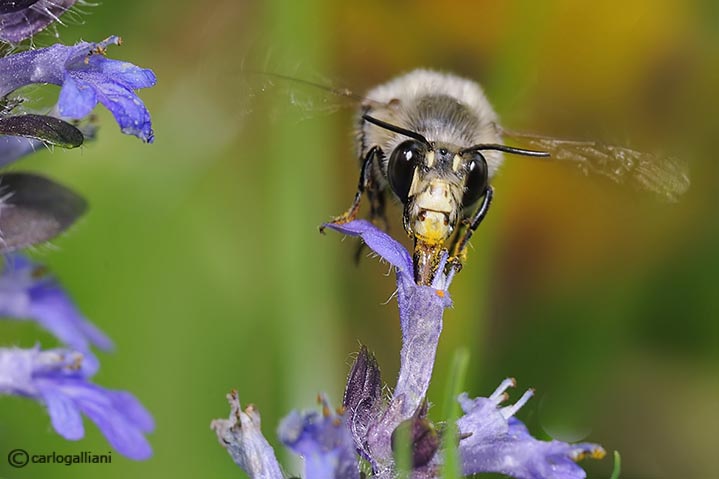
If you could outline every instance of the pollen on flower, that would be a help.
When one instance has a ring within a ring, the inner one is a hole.
[[[72,359],[72,363],[68,366],[69,369],[74,370],[80,370],[82,366],[83,359],[82,355],[78,353],[74,355]]]
[[[438,297],[443,298],[445,297],[445,291],[440,289],[438,289],[435,291]]]
[[[593,449],[590,456],[592,459],[599,460],[603,459],[606,455],[606,451],[602,448],[600,447],[596,447],[598,448]]]
[[[571,459],[575,462],[579,462],[584,460],[584,459],[588,458],[596,460],[600,460],[604,458],[606,453],[602,447],[596,446],[598,447],[589,451],[584,451],[576,452],[575,454],[571,455]]]
[[[106,45],[100,44],[98,44],[95,48],[90,51],[89,55],[97,54],[101,55],[106,56],[107,50],[107,49]]]

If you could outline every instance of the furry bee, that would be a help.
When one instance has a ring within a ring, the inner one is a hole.
[[[350,208],[331,222],[340,224],[356,219],[362,198],[366,194],[370,203],[370,220],[385,220],[385,196],[387,191],[403,204],[403,227],[414,242],[415,282],[424,285],[430,284],[445,252],[449,255],[448,268],[460,269],[465,260],[468,242],[488,212],[494,191],[490,183],[503,160],[503,153],[535,157],[546,157],[575,164],[584,172],[603,175],[618,183],[629,183],[654,192],[669,200],[674,200],[689,187],[689,178],[682,164],[675,158],[664,158],[621,147],[595,142],[570,141],[506,131],[499,126],[497,116],[480,86],[476,82],[453,75],[426,70],[415,70],[372,89],[361,99],[357,132],[357,151],[361,166],[357,191]],[[517,148],[503,144],[504,138],[512,138],[529,144],[533,149]],[[344,89],[338,94],[354,96]]]

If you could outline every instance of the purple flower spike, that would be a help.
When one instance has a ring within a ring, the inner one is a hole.
[[[453,304],[447,291],[452,279],[443,273],[445,256],[431,287],[417,285],[414,280],[412,257],[402,245],[367,220],[356,220],[342,225],[326,224],[328,228],[352,236],[360,236],[371,249],[397,269],[397,292],[403,341],[399,377],[390,403],[382,413],[374,416],[366,428],[366,437],[355,437],[357,449],[361,451],[369,449],[370,460],[380,471],[391,469],[393,460],[391,441],[392,434],[399,424],[413,416],[425,398],[430,382],[439,338],[442,328],[443,311]]]
[[[574,462],[586,456],[600,459],[606,454],[599,445],[587,443],[571,444],[560,441],[540,441],[531,436],[522,422],[512,416],[533,396],[533,391],[529,390],[512,406],[499,407],[507,398],[506,390],[515,385],[514,379],[506,379],[489,398],[480,398],[470,399],[465,392],[458,399],[465,415],[456,422],[463,439],[459,442],[459,450],[462,461],[464,474],[468,475],[486,472],[500,473],[519,479],[582,479],[586,477],[585,471]]]
[[[394,460],[392,450],[392,435],[398,426],[411,418],[424,417],[423,403],[430,381],[440,334],[444,309],[452,305],[447,289],[453,278],[453,274],[444,274],[445,254],[430,287],[415,284],[410,254],[396,241],[367,221],[358,220],[342,225],[327,224],[327,227],[347,235],[360,236],[372,250],[397,269],[397,292],[403,341],[398,382],[388,402],[378,396],[379,370],[373,357],[363,347],[349,376],[345,396],[345,404],[350,407],[351,429],[356,450],[371,463],[374,477],[394,477]],[[593,444],[569,444],[558,441],[540,441],[531,437],[522,422],[512,417],[533,394],[529,391],[513,406],[499,407],[506,398],[505,390],[515,383],[507,379],[490,398],[470,399],[464,394],[459,399],[465,415],[456,423],[463,436],[459,448],[465,474],[470,475],[483,472],[497,472],[521,479],[579,479],[585,477],[585,472],[573,462],[587,455],[598,459],[605,454],[601,447]],[[413,478],[437,478],[442,456],[418,447],[413,452],[415,460],[420,457],[425,465],[414,469]]]
[[[11,1],[3,0],[0,4],[0,41],[16,43],[28,38],[42,30],[55,21],[76,3],[76,0],[15,0]]]
[[[360,479],[359,470],[353,441],[348,428],[346,416],[334,412],[325,397],[321,396],[322,413],[312,412],[301,413],[294,411],[283,420],[279,428],[278,434],[282,442],[305,460],[305,477],[323,479]]]
[[[154,421],[145,408],[128,392],[105,389],[89,382],[90,371],[84,366],[82,354],[68,350],[10,349],[0,348],[0,394],[11,394],[33,398],[41,402],[47,407],[53,427],[60,435],[69,440],[78,440],[85,436],[81,415],[85,415],[95,423],[111,445],[120,453],[134,460],[148,459],[152,454],[152,450],[144,434],[154,430]]]
[[[21,255],[7,255],[4,270],[0,276],[0,315],[19,319],[35,321],[69,347],[84,354],[85,358],[84,366],[93,372],[97,369],[97,361],[90,349],[91,344],[103,350],[113,349],[112,341],[101,331],[86,319],[76,308],[70,299],[53,277],[48,274],[41,265],[35,264]]]
[[[157,79],[151,70],[138,67],[130,63],[109,59],[104,56],[107,46],[120,44],[120,37],[113,36],[100,43],[81,42],[72,47],[59,44],[49,47],[16,54],[0,59],[0,96],[4,96],[22,86],[34,83],[50,83],[62,86],[57,106],[60,117],[71,119],[80,119],[88,115],[99,101],[113,114],[123,133],[134,135],[150,144],[154,138],[150,115],[144,104],[135,93],[135,90],[154,86]]]
[[[283,475],[272,448],[261,433],[259,412],[251,405],[243,411],[239,402],[237,391],[233,390],[227,397],[231,407],[229,419],[217,419],[211,422],[211,427],[216,433],[220,444],[225,447],[235,463],[241,467],[252,479],[284,479]]]

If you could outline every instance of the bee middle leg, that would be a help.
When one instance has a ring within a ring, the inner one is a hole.
[[[366,189],[372,184],[371,171],[375,158],[381,155],[381,150],[378,146],[374,146],[369,150],[364,159],[362,165],[358,182],[358,186],[352,203],[348,210],[333,219],[328,223],[341,225],[354,220],[359,212],[362,196]],[[325,227],[323,224],[319,229],[322,234],[324,231]]]
[[[449,248],[450,255],[448,262],[449,267],[457,272],[461,270],[462,266],[466,260],[467,252],[467,245],[473,234],[487,214],[493,198],[494,189],[491,185],[487,189],[480,206],[471,219],[467,219],[463,220],[460,231],[453,238]]]

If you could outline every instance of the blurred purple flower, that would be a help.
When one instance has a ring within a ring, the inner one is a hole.
[[[94,373],[99,364],[91,351],[92,345],[104,350],[112,349],[113,345],[110,339],[79,312],[66,293],[52,276],[41,265],[35,264],[20,254],[7,255],[4,269],[0,277],[0,316],[24,320],[33,320],[50,332],[71,349],[79,351],[85,356],[84,367]]]
[[[243,411],[239,402],[237,391],[232,391],[227,397],[231,407],[231,411],[228,419],[217,419],[211,422],[211,427],[216,433],[220,444],[225,447],[235,463],[247,473],[251,479],[285,479],[272,448],[262,434],[260,427],[260,414],[251,404]]]
[[[0,41],[16,43],[32,36],[42,30],[55,21],[76,3],[76,0],[0,0]]]
[[[353,440],[347,425],[345,415],[333,411],[326,397],[321,396],[322,414],[313,411],[301,413],[294,411],[284,418],[278,430],[279,437],[285,446],[305,459],[305,478],[336,478],[359,479],[359,468]]]
[[[0,348],[0,393],[29,397],[43,403],[48,410],[53,427],[60,435],[69,440],[78,440],[85,436],[81,413],[94,422],[109,442],[120,453],[134,460],[145,460],[153,454],[145,435],[154,429],[154,421],[146,409],[129,392],[106,389],[88,382],[91,374],[84,366],[82,354],[62,349],[40,351],[37,347],[32,349]]]
[[[10,255],[0,276],[0,316],[35,321],[72,349],[41,352],[37,347],[29,350],[0,348],[0,394],[12,394],[34,398],[47,406],[54,429],[66,439],[77,440],[84,436],[82,413],[90,418],[118,452],[136,460],[148,459],[153,452],[144,434],[154,429],[153,418],[130,393],[104,389],[88,381],[99,365],[90,348],[112,349],[112,343],[106,335],[83,317],[57,282],[40,267],[20,256]],[[4,166],[46,144],[75,147],[94,135],[95,127],[90,123],[74,126],[58,120],[81,119],[89,115],[97,103],[102,103],[113,115],[124,133],[134,135],[147,142],[154,141],[150,115],[134,90],[153,86],[157,82],[154,73],[131,64],[105,58],[106,48],[121,41],[115,35],[100,43],[81,42],[73,46],[56,45],[17,53],[9,53],[12,47],[6,46],[6,56],[0,59],[0,97],[3,101],[0,116],[5,134],[18,136],[0,136],[0,166]],[[66,188],[38,175],[18,173],[3,173],[0,195],[1,222],[0,247],[5,253],[46,241],[65,230],[84,212],[86,204],[83,199]],[[0,0],[0,42],[16,43],[30,37],[60,18],[78,0]],[[54,83],[61,87],[57,103],[51,112],[43,115],[25,115],[12,113],[23,99],[8,98],[9,94],[26,85]]]
[[[150,115],[144,104],[135,93],[135,90],[154,86],[157,79],[151,70],[138,67],[130,63],[109,59],[104,56],[107,46],[120,44],[119,37],[113,36],[100,43],[81,42],[73,46],[57,44],[50,47],[14,54],[0,59],[0,97],[28,84],[39,83],[51,83],[61,86],[57,108],[60,118],[80,119],[88,115],[99,101],[113,114],[123,133],[134,135],[146,142],[152,143],[154,138]]]
[[[0,135],[0,168],[5,166],[17,160],[22,157],[32,153],[44,147],[43,143],[39,140],[28,138],[13,136]]]

